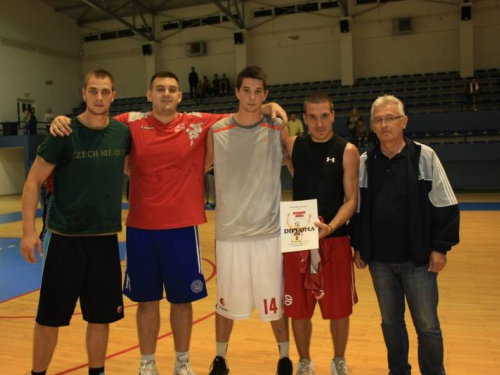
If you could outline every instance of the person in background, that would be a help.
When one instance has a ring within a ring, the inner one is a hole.
[[[24,129],[24,133],[25,135],[29,135],[30,133],[30,109],[25,109],[23,113],[22,122],[22,126]]]
[[[287,125],[288,126],[289,134],[290,137],[297,136],[301,136],[304,132],[304,128],[303,124],[301,120],[297,118],[295,113],[292,113],[289,121]]]
[[[33,107],[30,108],[29,128],[29,134],[32,135],[37,135],[37,125],[38,123],[37,118],[35,114],[35,108]]]
[[[203,90],[203,85],[202,81],[198,81],[196,89],[196,104],[200,104],[199,105],[203,104],[203,100],[205,97],[204,88]]]
[[[362,118],[357,109],[353,108],[347,120],[348,136],[349,140],[354,141],[357,139],[357,132],[358,124],[360,120]]]
[[[219,83],[219,90],[221,94],[225,96],[230,89],[230,83],[228,78],[227,78],[225,73],[223,73]]]
[[[477,97],[481,92],[481,86],[478,81],[476,77],[473,77],[466,85],[466,105],[469,110],[473,111],[477,111]]]
[[[191,67],[191,71],[188,78],[190,90],[190,99],[196,98],[195,97],[195,93],[196,95],[199,79],[197,72],[195,71],[195,67]]]
[[[43,120],[46,126],[47,132],[48,134],[50,127],[50,125],[54,119],[54,116],[51,108],[47,108],[46,112],[44,116],[44,120]]]
[[[218,96],[220,91],[220,80],[218,74],[214,74],[212,82],[213,94],[213,96]]]
[[[208,76],[203,76],[202,85],[203,83],[203,90],[205,97],[210,96],[212,93],[212,89],[210,80],[206,77]]]
[[[367,146],[368,140],[368,130],[364,120],[361,116],[357,122],[356,133],[357,139],[357,143],[358,147],[363,147]]]

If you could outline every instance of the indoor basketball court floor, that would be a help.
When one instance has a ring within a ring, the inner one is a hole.
[[[458,194],[461,211],[461,242],[449,253],[447,266],[440,276],[440,317],[445,339],[445,364],[449,375],[500,374],[500,194]],[[37,304],[42,262],[34,265],[25,262],[19,252],[19,241],[21,234],[20,196],[0,197],[0,374],[29,374],[31,369],[32,334]],[[356,281],[359,301],[351,318],[351,332],[346,356],[353,375],[368,375],[387,374],[386,353],[380,327],[380,316],[368,270],[356,270]],[[190,354],[192,366],[197,374],[207,374],[215,353],[214,310],[216,291],[216,275],[214,245],[214,211],[207,211],[208,223],[199,227],[203,262],[209,297],[194,304],[194,319]],[[278,353],[269,324],[261,323],[255,313],[250,321],[236,321],[228,352],[228,359],[232,375],[275,374]],[[125,319],[111,326],[106,374],[137,374],[139,354],[135,320],[136,304],[125,298]],[[59,342],[49,370],[50,374],[86,374],[85,325],[77,308],[71,326],[60,330]],[[317,374],[329,374],[332,347],[328,325],[317,312],[314,317],[311,350]],[[157,361],[160,374],[172,373],[174,358],[172,334],[168,321],[169,303],[161,302],[162,325],[158,339]],[[409,314],[407,320],[411,340],[410,358],[415,374],[419,373],[416,349],[416,338]],[[297,354],[291,337],[291,357],[296,367]],[[122,260],[124,257],[124,233],[120,233]],[[123,204],[124,219],[127,213],[127,203]],[[37,229],[42,223],[37,219]]]

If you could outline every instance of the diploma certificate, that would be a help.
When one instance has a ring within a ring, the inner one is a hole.
[[[319,249],[318,228],[313,224],[318,220],[317,199],[311,200],[280,202],[281,243],[281,249],[282,253],[315,249]]]

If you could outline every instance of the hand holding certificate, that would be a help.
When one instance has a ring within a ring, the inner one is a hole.
[[[281,249],[282,253],[315,249],[319,248],[318,229],[314,224],[318,220],[317,199],[309,200],[285,202],[280,202],[281,240]]]

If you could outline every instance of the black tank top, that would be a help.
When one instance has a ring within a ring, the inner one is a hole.
[[[335,135],[328,142],[322,143],[313,142],[310,136],[304,137],[297,137],[293,146],[292,159],[294,168],[293,189],[293,200],[318,199],[318,214],[323,217],[325,223],[329,223],[334,217],[344,202],[343,172],[343,156],[347,141]],[[328,237],[335,237],[348,235],[347,226],[343,225]]]

